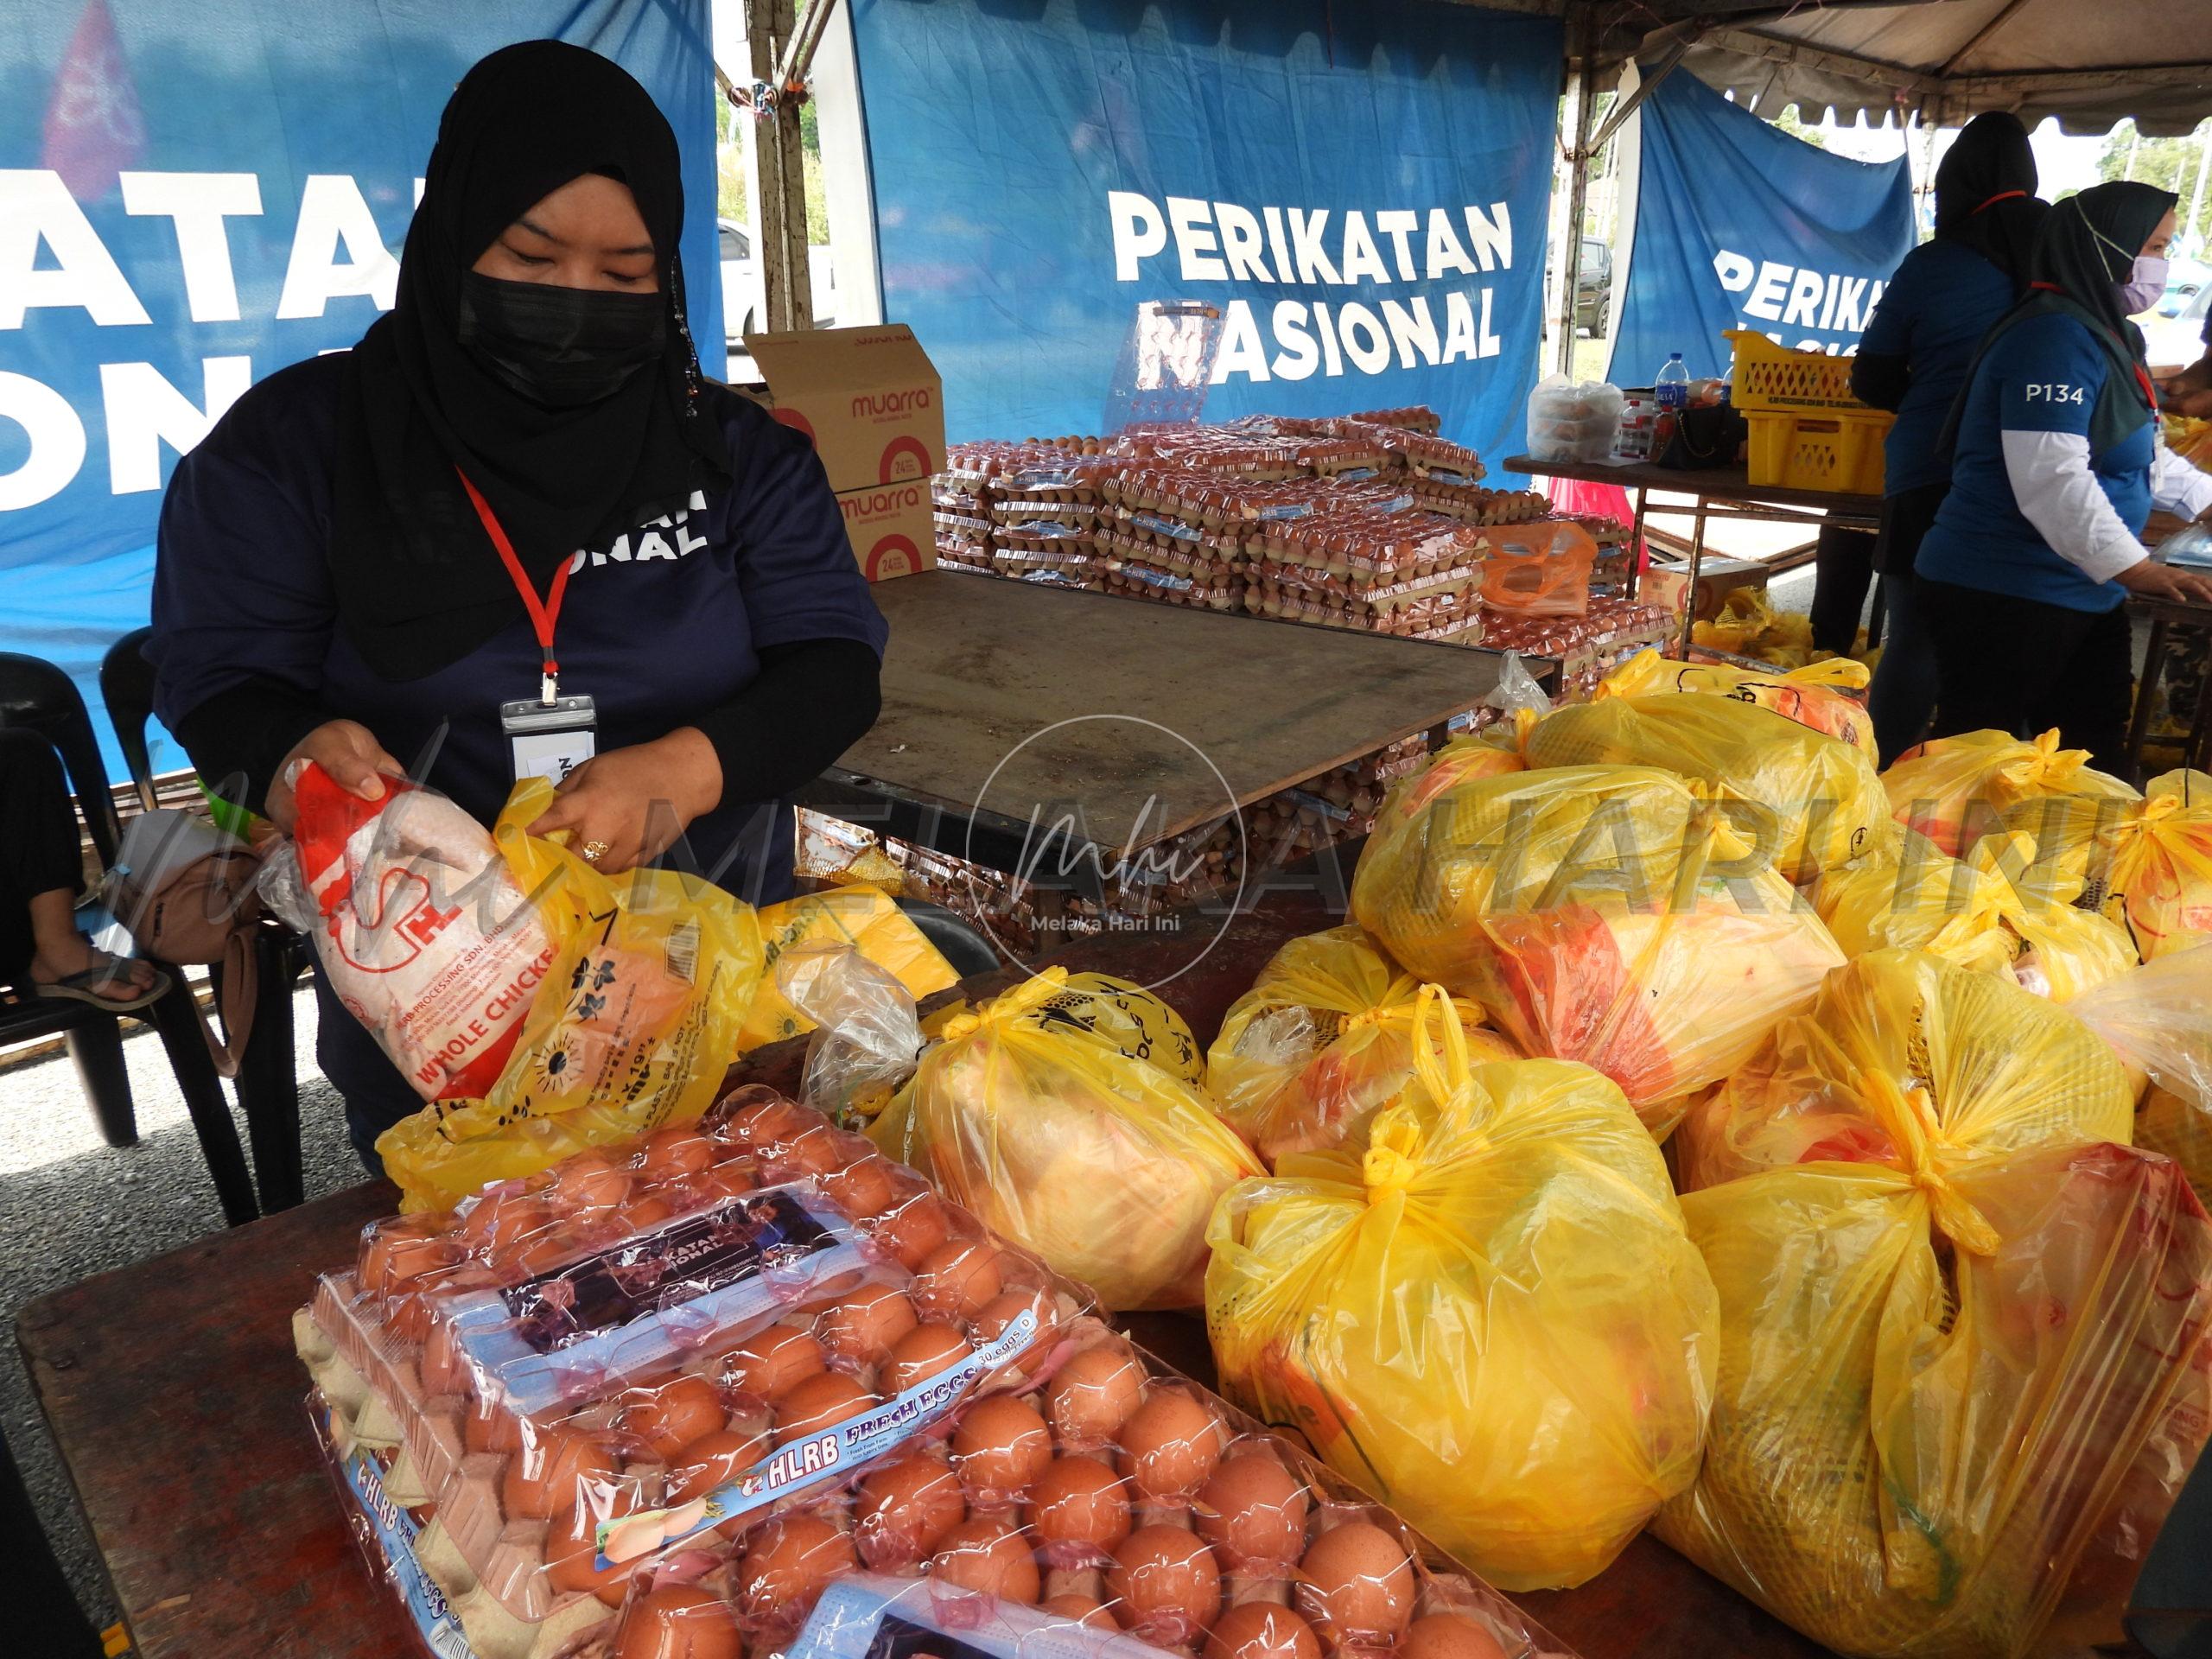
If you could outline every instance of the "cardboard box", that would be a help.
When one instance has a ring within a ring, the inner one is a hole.
[[[838,493],[837,499],[855,558],[871,583],[935,568],[937,562],[930,485],[925,478]]]
[[[816,330],[744,337],[772,396],[774,417],[811,437],[835,490],[840,494],[873,486],[925,480],[944,465],[944,435],[940,377],[909,328],[901,323],[873,327]]]
[[[1701,562],[1697,588],[1695,619],[1709,621],[1718,615],[1727,594],[1746,586],[1764,589],[1770,574],[1766,565],[1744,561],[1709,558]],[[1640,576],[1637,596],[1641,602],[1656,606],[1679,616],[1688,597],[1689,583],[1687,567],[1666,568],[1655,565]]]

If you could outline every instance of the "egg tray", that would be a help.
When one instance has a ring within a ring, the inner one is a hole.
[[[1409,1527],[1293,1443],[1178,1373],[1090,1315],[1073,1318],[1028,1389],[976,1403],[952,1430],[872,1471],[856,1487],[789,1513],[710,1558],[677,1557],[634,1577],[618,1624],[601,1627],[576,1647],[576,1659],[852,1659],[882,1651],[885,1615],[917,1628],[922,1651],[1014,1659],[1046,1653],[1148,1659],[1204,1650],[1219,1659],[1318,1658],[1324,1650],[1374,1659],[1552,1659],[1570,1650]]]
[[[634,1528],[623,1549],[632,1562],[709,1521],[747,1526],[800,1493],[849,1474],[970,1396],[1007,1385],[1006,1363],[1035,1342],[1038,1320],[1082,1306],[1084,1294],[934,1195],[922,1179],[809,1110],[756,1088],[730,1097],[712,1128],[673,1130],[572,1158],[530,1180],[499,1184],[450,1216],[391,1218],[366,1230],[359,1269],[322,1276],[308,1311],[313,1327],[393,1410],[397,1428],[473,1575],[515,1616],[541,1619],[567,1592],[599,1583],[574,1560],[588,1516],[660,1508],[670,1494],[691,1510],[648,1538]],[[764,1344],[789,1355],[812,1386],[797,1419],[763,1402]],[[715,1276],[679,1281],[682,1295],[666,1295],[671,1259]],[[741,1501],[728,1485],[751,1480]]]
[[[1441,418],[1436,411],[1426,406],[1409,406],[1402,408],[1363,411],[1342,418],[1347,422],[1406,429],[1433,435],[1440,430]]]
[[[1317,519],[1266,525],[1254,539],[1254,553],[1280,564],[1303,566],[1334,576],[1389,583],[1462,563],[1471,556],[1479,537],[1466,525],[1415,508],[1401,511],[1355,511]]]

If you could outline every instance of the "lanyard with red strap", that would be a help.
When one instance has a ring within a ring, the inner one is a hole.
[[[547,597],[542,601],[524,569],[508,537],[488,504],[466,473],[456,467],[456,472],[475,512],[506,569],[526,607],[543,657],[541,701],[549,707],[557,701],[559,666],[554,653],[555,633],[574,559],[563,559],[555,572]]]
[[[2160,402],[2157,387],[2141,362],[2132,364],[2134,378],[2154,417],[2158,417],[2160,410]],[[2031,289],[2067,296],[2067,290],[2060,284],[2046,281],[2034,281],[2030,285]]]

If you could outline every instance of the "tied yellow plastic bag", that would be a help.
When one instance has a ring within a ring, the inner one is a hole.
[[[1217,1198],[1237,1180],[1262,1173],[1257,1160],[1187,1078],[1147,1057],[1189,1043],[1188,1067],[1198,1059],[1187,1030],[1160,1032],[1156,1001],[1135,987],[1092,975],[1080,986],[1053,967],[979,1009],[950,1020],[896,1103],[868,1132],[880,1148],[927,1173],[942,1191],[1007,1237],[1037,1252],[1060,1273],[1090,1285],[1112,1310],[1194,1307],[1203,1300],[1207,1221]]]
[[[741,1052],[813,1031],[815,1023],[795,1007],[777,986],[776,968],[785,955],[810,947],[845,945],[889,972],[917,1001],[952,986],[959,977],[949,963],[890,897],[874,887],[854,885],[792,899],[759,912],[767,972],[748,1013],[738,1043]]]
[[[2082,879],[2100,833],[2118,823],[2139,796],[2129,785],[2089,766],[2088,751],[2063,749],[2055,728],[2028,743],[2000,731],[1981,731],[1929,741],[1897,759],[1882,778],[1893,816],[1953,857],[1962,857],[1977,841],[1999,830],[2025,832],[2033,838],[2034,864]]]
[[[1719,813],[1677,776],[1645,767],[1555,768],[1470,782],[1440,797],[1397,838],[1371,837],[1354,876],[1354,914],[1409,971],[1479,1001],[1491,1018],[1525,1053],[1583,1061],[1619,1084],[1655,1135],[1669,1132],[1688,1093],[1717,1080],[1751,1053],[1777,1020],[1809,1005],[1822,976],[1844,959],[1821,923],[1782,878],[1733,838]]]
[[[1792,1077],[1818,1084],[1829,1135],[1797,1147],[1802,1158],[1687,1194],[1681,1206],[1720,1298],[1720,1365],[1706,1459],[1696,1486],[1661,1510],[1654,1529],[1666,1542],[1838,1653],[1898,1659],[2013,1659],[2031,1651],[2055,1611],[2072,1618],[2125,1588],[2132,1551],[2153,1534],[2202,1442],[2205,1339],[2212,1312],[2212,1228],[2172,1162],[2116,1143],[2073,1140],[2110,1113],[2110,1087],[2093,1088],[2073,1111],[2053,1110],[2019,1066],[1986,1089],[1967,1052],[1996,1063],[2005,1034],[2078,1024],[1993,977],[1913,953],[1882,953],[1834,976],[1815,1015],[1778,1032],[1775,1047],[1813,1057],[1804,1068],[1774,1061],[1777,1110],[1801,1105]],[[1916,1005],[1946,1056],[1929,1071],[1906,1071]],[[1746,1139],[1760,1163],[1802,1141],[1803,1125],[1771,1141]],[[1889,1055],[1852,1073],[1847,1055],[1886,1039]],[[1821,1027],[1839,1023],[1859,1035],[1823,1049]]]
[[[699,1117],[716,1098],[763,970],[763,950],[756,912],[723,891],[700,880],[665,870],[638,869],[611,879],[555,842],[525,832],[550,801],[552,785],[536,778],[518,785],[495,826],[493,836],[556,949],[515,1046],[497,1080],[482,1098],[436,1103],[388,1128],[376,1143],[388,1175],[402,1187],[404,1212],[447,1208],[490,1181],[530,1175],[582,1149]]]
[[[1509,744],[1493,741],[1486,734],[1461,736],[1450,740],[1427,766],[1390,787],[1374,820],[1370,836],[1404,835],[1409,824],[1425,813],[1432,802],[1465,783],[1524,771],[1527,766],[1518,753],[1518,736]]]
[[[1416,1042],[1418,1080],[1341,1148],[1287,1158],[1274,1179],[1238,1185],[1214,1213],[1207,1323],[1224,1392],[1268,1423],[1300,1433],[1332,1466],[1382,1500],[1489,1581],[1511,1592],[1578,1584],[1605,1568],[1662,1501],[1694,1478],[1713,1373],[1715,1296],[1701,1263],[1685,1237],[1662,1157],[1616,1088],[1585,1067],[1543,1059],[1471,1065],[1456,1020],[1440,1017],[1434,993],[1427,1005],[1446,1054]]]
[[[1418,981],[1395,969],[1363,929],[1348,925],[1289,942],[1269,960],[1249,991],[1231,1007],[1208,1054],[1206,1086],[1222,1116],[1272,1166],[1287,1154],[1334,1147],[1401,1095],[1414,1075],[1413,1033],[1420,1002]],[[1483,1027],[1480,1007],[1454,998],[1449,1005],[1478,1063],[1519,1058],[1510,1042]]]
[[[1523,755],[1530,767],[1613,765],[1659,767],[1710,785],[1728,805],[1731,822],[1789,882],[1808,881],[1823,871],[1890,844],[1895,835],[1880,778],[1867,753],[1756,703],[1700,691],[1637,696],[1601,686],[1592,702],[1560,709],[1540,721],[1524,742]]]
[[[2167,1155],[2180,1164],[2200,1197],[2212,1196],[2212,941],[2166,954],[2086,994],[2072,1005],[2072,1012],[2112,1046],[2122,1063],[2149,1082],[2135,1120],[2134,1143]]]
[[[1873,852],[1821,876],[1809,896],[1844,955],[1853,959],[1880,949],[1922,949],[1977,971],[2010,974],[2020,944],[2005,920],[2015,905],[2011,887],[1995,870],[1974,868],[1945,855],[1919,833],[1907,830],[1894,848]]]
[[[2212,933],[2212,781],[2200,773],[2177,771],[2152,780],[2139,810],[2103,833],[2099,877],[2105,889],[2103,913],[2125,927],[2141,960],[2146,963],[2167,953],[2197,944]]]
[[[1686,663],[1665,658],[1656,650],[1646,649],[1615,670],[1602,683],[1616,695],[1638,697],[1686,691],[1707,693],[1753,702],[1808,728],[1850,744],[1873,762],[1879,762],[1870,717],[1863,700],[1847,693],[1864,691],[1872,677],[1866,664],[1839,657],[1779,672],[1728,664]]]

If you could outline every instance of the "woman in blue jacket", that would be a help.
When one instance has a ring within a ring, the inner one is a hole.
[[[1882,576],[1885,645],[1868,698],[1878,752],[1885,757],[1901,753],[1924,736],[1939,697],[1936,658],[1915,601],[1915,556],[1950,486],[1950,467],[1938,440],[1984,334],[2028,291],[2034,244],[2050,207],[2036,198],[2037,170],[2025,126],[2012,113],[1992,111],[1968,122],[1936,169],[1935,238],[1910,251],[1898,267],[1864,332],[1852,372],[1852,389],[1862,401],[1897,416],[1885,444],[1885,499],[1872,569]]]
[[[2098,767],[2120,772],[2133,688],[2131,628],[2125,604],[2131,594],[2212,604],[2212,579],[2150,562],[2139,537],[2153,505],[2190,518],[2212,511],[2212,481],[2158,443],[2156,401],[2139,331],[2127,320],[2163,292],[2176,196],[2145,184],[2103,183],[2054,207],[2037,243],[2033,291],[1986,339],[1955,416],[1951,488],[1917,554],[1918,596],[1936,650],[1942,684],[1938,734],[1993,728],[2025,737],[2056,726],[2068,747],[2089,750]]]

